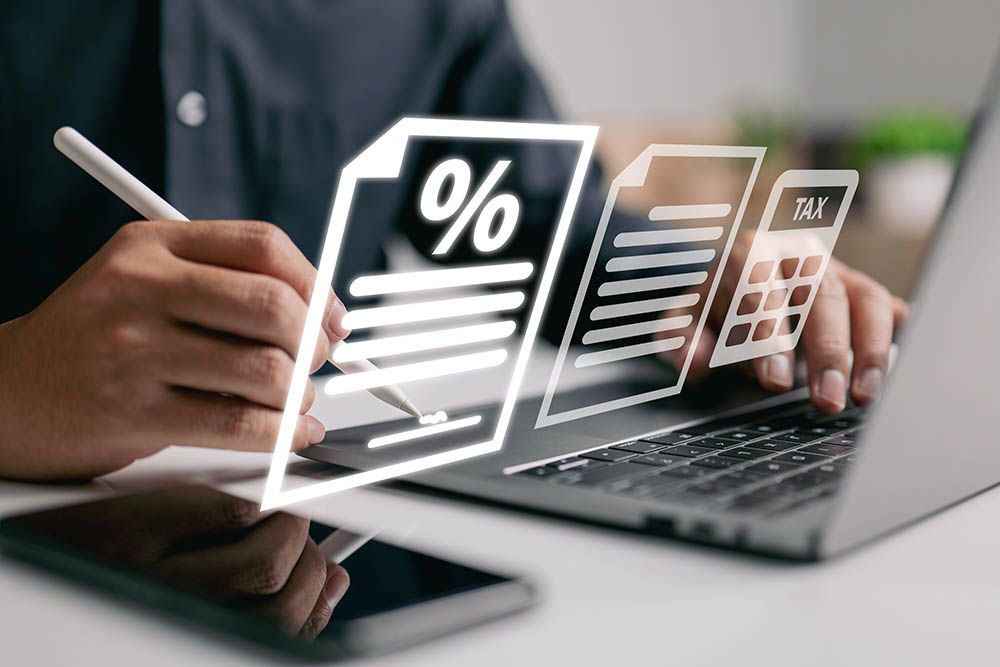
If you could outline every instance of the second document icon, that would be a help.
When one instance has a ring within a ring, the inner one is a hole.
[[[766,150],[762,147],[745,147],[654,144],[646,148],[612,182],[535,427],[544,427],[678,394],[681,390],[719,280],[719,268],[725,265]],[[573,375],[597,366],[606,367],[628,360],[663,353],[682,355],[675,381],[652,389],[630,391],[628,382],[620,384],[620,395],[592,403],[560,390],[572,385]],[[706,191],[676,190],[660,187],[656,176],[666,173],[723,174],[726,186]],[[651,202],[639,224],[611,225],[620,198]]]

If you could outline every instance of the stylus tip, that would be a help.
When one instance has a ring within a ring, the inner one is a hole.
[[[407,398],[399,407],[399,409],[419,419],[423,416],[420,410]]]

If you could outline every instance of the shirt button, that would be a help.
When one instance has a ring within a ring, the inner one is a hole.
[[[207,102],[204,96],[197,91],[192,90],[185,93],[179,100],[176,107],[176,114],[179,121],[185,125],[192,128],[201,126],[205,121],[207,117]]]

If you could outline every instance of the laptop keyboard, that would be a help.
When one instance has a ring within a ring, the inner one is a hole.
[[[854,406],[837,415],[824,415],[805,401],[652,435],[637,440],[594,449],[531,468],[517,474],[549,483],[590,488],[616,495],[693,504],[716,510],[775,514],[802,507],[834,495],[845,469],[852,463],[865,416],[863,409]]]

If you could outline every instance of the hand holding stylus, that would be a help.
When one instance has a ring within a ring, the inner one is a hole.
[[[167,220],[190,221],[182,214],[73,128],[63,126],[53,136],[54,143],[60,151],[148,220]],[[396,385],[387,385],[369,389],[372,395],[393,407],[418,418],[423,415]],[[349,374],[378,370],[368,359],[360,359],[348,362],[338,362],[333,355],[340,342],[338,338],[330,344],[328,358],[331,363],[344,373]],[[343,309],[342,304],[331,291],[330,297]]]
[[[273,451],[316,271],[280,228],[253,221],[196,221],[182,224],[161,220],[124,225],[105,245],[32,312],[0,327],[0,384],[9,388],[0,399],[0,437],[8,454],[0,460],[1,476],[26,479],[86,478],[108,473],[173,444],[267,452]],[[349,333],[342,327],[344,308],[331,291],[311,368],[318,368],[326,359],[331,345]],[[295,451],[322,440],[326,431],[319,421],[305,413],[314,399],[312,383],[307,383],[291,445]],[[80,224],[94,224],[81,215]]]

